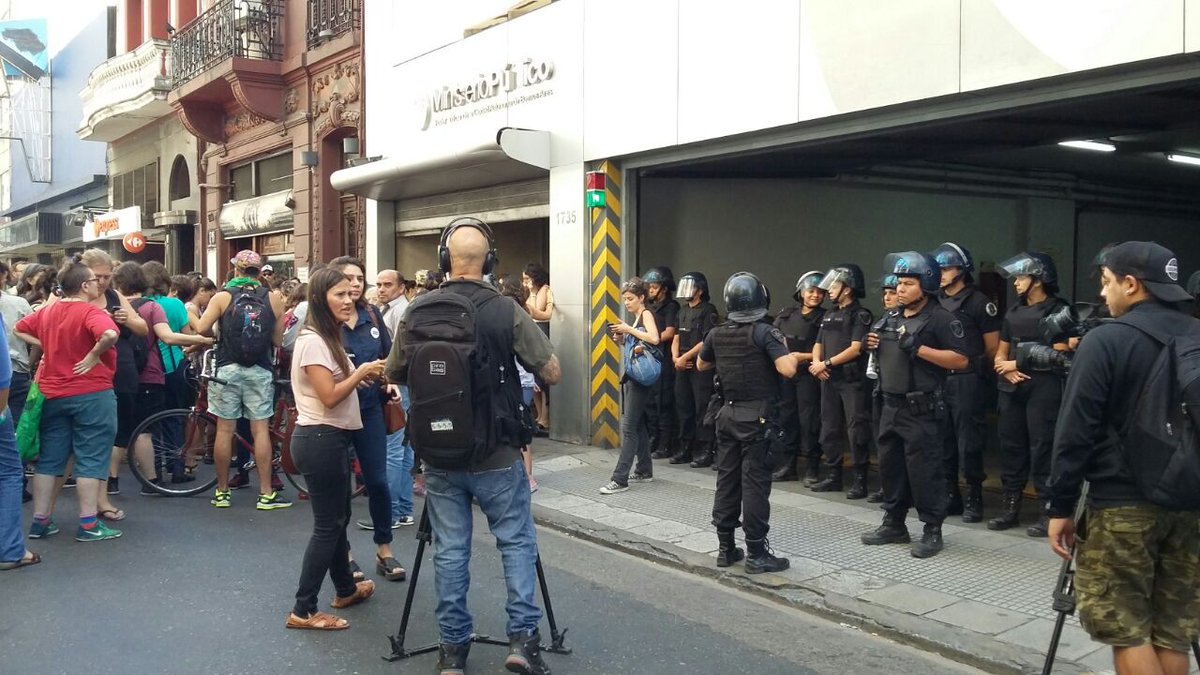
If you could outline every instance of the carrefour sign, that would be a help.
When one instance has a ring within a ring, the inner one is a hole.
[[[519,63],[508,63],[502,69],[481,73],[474,77],[451,84],[444,84],[433,89],[428,96],[418,100],[417,105],[421,115],[421,130],[427,129],[432,125],[440,125],[466,118],[503,109],[552,94],[552,90],[547,88],[511,96],[505,102],[485,103],[503,93],[512,94],[522,89],[538,88],[552,79],[555,71],[553,61],[528,58]]]

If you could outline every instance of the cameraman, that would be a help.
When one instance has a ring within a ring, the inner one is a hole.
[[[1093,639],[1112,646],[1116,673],[1182,675],[1188,672],[1188,646],[1200,632],[1200,511],[1172,511],[1150,504],[1133,479],[1141,447],[1122,448],[1121,434],[1127,429],[1151,370],[1163,346],[1134,326],[1143,326],[1154,334],[1175,336],[1200,332],[1200,323],[1173,305],[1192,299],[1177,283],[1177,260],[1171,251],[1153,242],[1125,242],[1106,251],[1101,257],[1102,295],[1115,321],[1096,326],[1079,345],[1067,383],[1053,448],[1051,477],[1047,486],[1050,546],[1057,555],[1069,560],[1076,542],[1075,522],[1071,519],[1085,479],[1091,483],[1085,511],[1086,532],[1080,531],[1075,586],[1081,623]]]

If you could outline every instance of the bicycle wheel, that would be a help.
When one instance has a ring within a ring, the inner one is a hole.
[[[142,485],[164,496],[190,496],[210,490],[216,483],[216,473],[212,460],[216,426],[215,420],[204,414],[187,408],[162,411],[146,419],[134,430],[128,450],[128,463],[132,473]],[[155,476],[162,480],[152,480]]]

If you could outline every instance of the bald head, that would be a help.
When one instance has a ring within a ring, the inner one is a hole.
[[[402,278],[398,271],[389,269],[378,272],[376,280],[376,286],[378,294],[378,299],[381,304],[386,304],[390,302],[400,295],[403,291]]]
[[[450,276],[481,279],[483,274],[483,266],[488,249],[487,239],[483,233],[474,227],[464,226],[456,229],[447,241],[451,262]]]

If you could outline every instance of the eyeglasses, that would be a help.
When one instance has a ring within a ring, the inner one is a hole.
[[[91,277],[83,282],[80,286],[84,286],[90,283],[94,282],[99,283],[100,279],[97,277]]]

